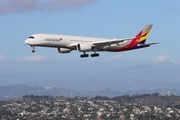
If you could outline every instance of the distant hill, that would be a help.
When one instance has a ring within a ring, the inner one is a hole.
[[[36,86],[34,87],[30,87],[26,85],[15,85],[11,86],[0,86],[0,100],[9,100],[14,98],[18,98],[23,96],[26,95],[41,95],[58,96],[72,97],[77,96],[88,96],[93,97],[99,95],[97,96],[102,96],[113,97],[128,94],[128,95],[139,94],[151,94],[156,92],[160,93],[162,91],[161,89],[143,90],[133,91],[121,92],[117,92],[110,89],[106,89],[101,91],[82,91],[68,90],[64,88],[50,87],[40,87]],[[171,93],[176,95],[180,95],[180,90],[169,89],[165,88],[164,91],[164,93],[168,93],[166,92],[171,91]]]
[[[128,91],[136,91],[142,89],[146,90],[168,88],[180,90],[179,83],[180,85],[180,67],[177,66],[175,67],[148,65],[135,65],[137,66],[125,67],[120,67],[112,70],[108,70],[100,71],[96,70],[87,72],[86,71],[82,72],[83,71],[74,70],[66,71],[60,70],[57,72],[49,72],[39,73],[35,72],[19,73],[4,74],[0,74],[0,85],[2,86],[22,84],[30,86],[51,86],[61,88],[71,89],[80,91],[81,90],[100,91],[108,88],[114,91],[117,91],[121,93]]]

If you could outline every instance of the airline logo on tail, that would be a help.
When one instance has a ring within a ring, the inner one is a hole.
[[[148,25],[135,37],[140,37],[139,40],[139,44],[145,44],[145,42],[149,35],[150,31],[152,27],[151,23],[150,25]]]
[[[119,51],[124,51],[136,49],[146,47],[148,47],[150,45],[146,46],[146,44],[145,43],[149,35],[151,29],[153,25],[152,24],[148,24],[150,25],[145,26],[142,31],[139,32],[136,36],[136,38],[132,39],[132,41],[127,45],[122,48],[121,47],[118,51],[117,49],[117,53]]]

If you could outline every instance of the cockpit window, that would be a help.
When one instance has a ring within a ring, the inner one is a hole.
[[[32,36],[28,37],[34,39],[34,37]]]

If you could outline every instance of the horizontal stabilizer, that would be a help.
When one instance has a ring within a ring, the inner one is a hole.
[[[140,48],[145,47],[149,47],[150,45],[159,44],[161,43],[157,42],[155,43],[143,44],[139,44],[137,45],[139,49],[140,46]]]
[[[160,44],[160,42],[153,42],[155,43],[150,43],[144,45],[149,45]]]

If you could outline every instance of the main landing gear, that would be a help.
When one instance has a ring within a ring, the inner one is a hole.
[[[89,55],[87,54],[83,54],[79,56],[82,58],[89,57]]]
[[[84,52],[85,53],[79,56],[82,58],[89,57],[89,55]],[[95,54],[91,54],[91,57],[99,57],[99,54],[97,53],[93,53]]]
[[[99,57],[99,54],[97,53],[93,54],[91,54],[91,57]]]
[[[33,48],[32,52],[35,53],[35,46],[30,46]]]
[[[97,51],[94,50],[94,54],[91,54],[91,57],[99,57],[99,54],[95,52]]]

